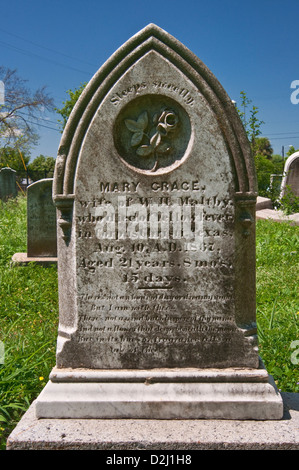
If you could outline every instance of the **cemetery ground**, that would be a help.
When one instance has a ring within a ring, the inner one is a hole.
[[[11,266],[11,260],[13,253],[26,251],[26,197],[21,196],[7,202],[0,201],[0,341],[2,358],[0,354],[0,449],[5,449],[6,439],[31,403],[39,394],[46,384],[50,372],[55,364],[55,355],[58,321],[57,266],[44,267],[32,264],[25,266]],[[257,223],[256,253],[257,265],[257,318],[259,338],[259,351],[268,371],[274,378],[279,390],[286,392],[299,392],[299,325],[298,282],[299,228],[286,222],[280,223],[260,219]]]

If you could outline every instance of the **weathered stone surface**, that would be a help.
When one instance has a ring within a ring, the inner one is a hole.
[[[169,400],[175,402],[174,416],[192,415],[210,418],[220,395],[221,387],[227,389],[228,406],[217,416],[233,417],[237,402],[242,407],[242,396],[252,411],[258,401],[265,403],[250,414],[252,419],[276,419],[282,417],[282,403],[273,388],[258,377],[253,385],[250,372],[244,374],[243,382],[236,385],[230,374],[219,384],[202,384],[199,373],[193,384],[186,378],[181,387],[173,381],[165,385],[165,370],[186,370],[238,368],[258,370],[259,364],[255,318],[255,219],[256,181],[250,146],[235,107],[217,80],[198,58],[170,35],[154,25],[149,25],[120,48],[93,78],[78,101],[63,134],[56,165],[54,181],[54,201],[59,210],[58,241],[60,316],[57,346],[57,369],[82,369],[116,371],[119,393],[117,398],[119,410],[127,403],[128,416],[139,418],[141,408],[146,416],[153,418],[152,393],[145,383],[136,384],[136,371],[160,370],[155,388],[161,403],[159,418],[169,419]],[[75,382],[69,376],[69,383],[51,381],[37,403],[38,417],[45,417],[54,412],[56,389],[66,409],[69,399],[84,389],[75,373]],[[97,404],[110,397],[113,381],[101,386],[92,381],[86,387],[86,416],[90,416],[90,400]],[[275,402],[272,415],[266,411],[265,386]],[[81,404],[73,407],[70,415],[84,417],[84,395]],[[103,406],[95,406],[93,417],[102,417]],[[137,399],[133,401],[133,389],[138,390]],[[243,419],[251,418],[243,409]],[[123,370],[132,371],[123,378]]]
[[[256,207],[256,211],[259,211],[265,209],[273,209],[273,203],[271,200],[271,199],[263,197],[257,197]]]
[[[57,205],[68,200],[73,210],[68,241],[59,236],[60,275],[61,317],[57,362],[59,367],[120,368],[187,367],[258,367],[258,355],[255,346],[255,303],[254,234],[255,180],[245,137],[234,108],[224,91],[220,91],[222,102],[217,110],[216,96],[211,87],[221,87],[211,74],[204,80],[201,74],[208,73],[202,64],[167,34],[154,26],[143,31],[138,38],[142,52],[134,47],[135,60],[128,63],[127,45],[117,54],[122,76],[117,72],[118,66],[104,79],[105,68],[95,76],[82,98],[82,102],[95,101],[93,108],[87,107],[81,118],[80,153],[71,152],[80,145],[72,139],[64,170],[64,183],[56,168],[55,199]],[[239,158],[245,159],[249,175],[238,174],[231,152],[240,153]],[[155,217],[159,211],[169,225],[154,227]],[[73,195],[65,194],[57,187],[63,185]],[[242,152],[236,141],[244,141]],[[76,159],[76,176],[71,174]],[[181,55],[189,54],[189,64]],[[169,55],[168,42],[174,48]],[[182,232],[186,226],[191,236]]]
[[[6,200],[8,198],[17,196],[16,175],[16,171],[12,169],[7,167],[8,168],[4,168],[0,169],[0,199]]]

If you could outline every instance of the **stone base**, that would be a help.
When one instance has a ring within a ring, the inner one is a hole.
[[[261,421],[245,420],[186,420],[106,419],[37,419],[35,413],[35,403],[33,403],[10,435],[7,442],[7,450],[97,450],[114,452],[131,450],[135,451],[142,451],[142,459],[147,458],[144,450],[157,454],[156,450],[165,451],[176,451],[180,453],[187,450],[299,450],[299,393],[281,393],[284,405],[284,414],[281,420],[266,420]]]
[[[207,369],[182,369],[126,370],[70,370],[54,369],[50,376],[50,380],[36,400],[36,418],[107,419],[185,419],[274,420],[281,419],[283,415],[283,403],[273,381],[265,369]]]
[[[31,257],[27,256],[27,253],[15,253],[12,258],[12,264],[19,265],[28,265],[28,264],[33,262],[34,263],[40,264],[42,265],[57,264],[57,257]]]
[[[258,196],[257,198],[256,205],[256,211],[259,211],[265,209],[273,209],[273,204],[271,200],[271,199],[263,197]]]
[[[290,215],[286,215],[282,212],[284,211],[277,210],[267,209],[263,209],[261,210],[257,210],[256,215],[256,220],[272,220],[276,222],[288,222],[293,226],[299,225],[299,213],[295,213]]]

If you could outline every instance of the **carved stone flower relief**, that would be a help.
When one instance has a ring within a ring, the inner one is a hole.
[[[151,171],[155,171],[159,165],[159,157],[168,153],[171,149],[171,136],[175,133],[179,119],[175,112],[169,109],[162,108],[159,113],[154,114],[150,120],[148,111],[143,111],[138,117],[136,121],[131,119],[126,119],[125,124],[127,128],[132,134],[130,145],[132,147],[136,147],[136,154],[141,157],[154,157],[155,161],[154,165]]]

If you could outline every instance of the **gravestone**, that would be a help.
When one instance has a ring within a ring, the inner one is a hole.
[[[12,259],[13,263],[20,264],[26,264],[29,262],[35,262],[39,264],[51,264],[57,262],[57,240],[56,217],[56,207],[53,202],[52,196],[53,178],[38,180],[27,187],[27,253],[15,253]]]
[[[296,152],[289,156],[285,163],[282,182],[281,187],[281,197],[285,196],[287,192],[288,187],[290,188],[294,196],[299,197],[299,152]]]
[[[56,257],[57,255],[56,213],[56,208],[52,199],[52,194],[53,178],[40,180],[28,186],[27,191],[27,253],[28,257]]]
[[[15,197],[17,196],[16,175],[16,171],[8,167],[0,169],[0,199],[5,200],[6,200],[11,197]]]
[[[255,225],[256,179],[250,146],[234,105],[214,76],[198,58],[173,37],[153,24],[149,25],[121,47],[95,75],[81,96],[69,119],[60,144],[54,176],[53,197],[59,213],[58,226],[59,326],[55,367],[46,386],[36,401],[35,408],[37,418],[123,418],[180,419],[209,418],[238,419],[280,419],[282,415],[282,400],[259,358],[255,317]]]

